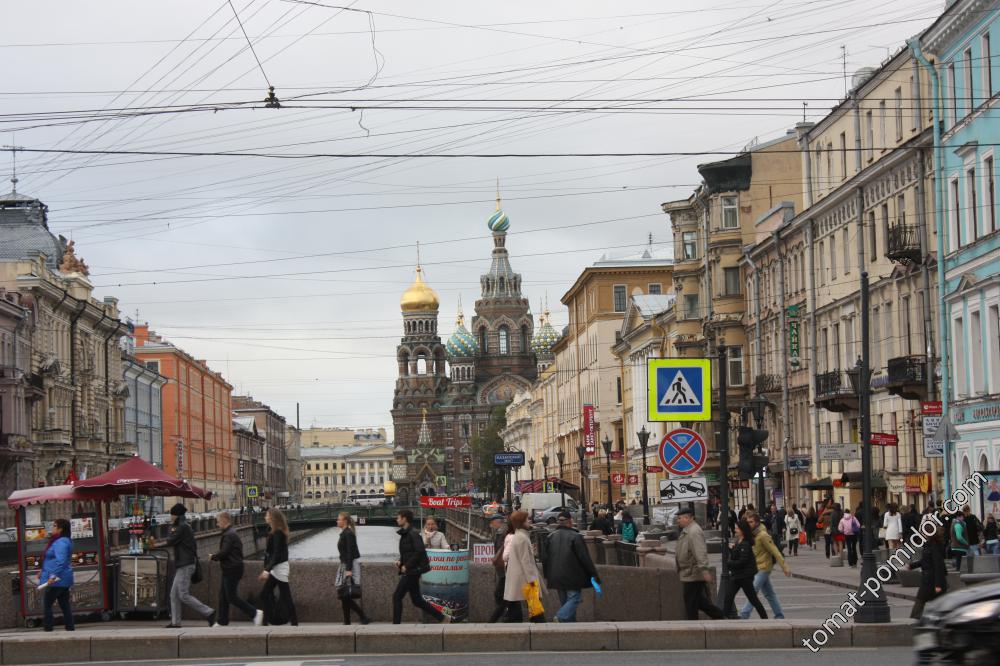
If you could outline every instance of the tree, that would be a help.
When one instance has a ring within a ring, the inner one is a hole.
[[[494,454],[504,450],[504,443],[500,433],[506,426],[506,414],[507,402],[495,407],[492,411],[486,428],[471,439],[470,444],[474,458],[474,473],[476,477],[477,487],[485,489],[488,495],[495,497],[503,495],[504,468],[494,468]]]

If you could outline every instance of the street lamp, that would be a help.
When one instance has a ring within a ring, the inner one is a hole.
[[[577,451],[579,459],[581,482],[580,486],[581,490],[581,496],[582,524],[586,526],[587,520],[587,507],[585,481],[587,470],[585,466],[586,456],[586,447],[582,444],[577,447]]]
[[[535,460],[532,458],[528,460],[528,464],[531,474],[531,482],[533,486],[534,479],[535,481],[534,476]]]
[[[606,434],[601,442],[606,456],[608,493],[608,507],[610,511],[612,504],[612,490],[611,467],[611,461],[610,457],[611,453],[612,441]]]
[[[758,395],[748,401],[750,410],[753,416],[757,430],[759,430],[763,428],[766,407],[770,404],[768,400]],[[758,482],[757,495],[758,511],[762,513],[765,509],[766,496],[765,498],[765,488],[764,469],[762,468],[757,470],[757,478]]]
[[[559,480],[560,490],[562,495],[561,500],[561,506],[565,509],[565,497],[564,478],[563,466],[565,458],[565,453],[561,448],[556,452],[559,468]]]
[[[646,429],[644,424],[641,429],[637,434],[642,456],[642,477],[643,481],[642,490],[643,515],[645,524],[649,525],[649,510],[648,493],[647,472],[646,457],[648,441],[651,434]]]
[[[548,485],[547,469],[549,464],[549,457],[547,454],[543,454],[542,458],[543,472],[543,485],[542,492],[546,492]]]

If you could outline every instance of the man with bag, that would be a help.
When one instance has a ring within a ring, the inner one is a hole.
[[[558,528],[548,537],[543,568],[549,588],[557,590],[562,605],[554,618],[556,622],[575,622],[577,609],[582,600],[582,590],[592,587],[591,579],[600,583],[600,577],[587,549],[582,536],[573,526],[572,514],[563,510],[558,517]]]
[[[185,519],[186,507],[178,502],[170,509],[173,525],[165,544],[174,549],[174,558],[175,572],[170,593],[171,621],[166,628],[180,628],[182,619],[182,605],[187,605],[204,617],[210,627],[215,624],[216,612],[190,594],[190,585],[201,581],[200,565],[198,563],[196,540],[192,529]]]
[[[712,583],[712,575],[709,569],[706,541],[702,530],[694,518],[694,511],[688,507],[683,507],[677,511],[676,520],[681,530],[675,550],[676,566],[682,585],[687,620],[697,620],[699,609],[713,619],[723,619],[723,612],[708,599],[706,585]]]
[[[442,613],[426,602],[420,592],[420,576],[430,571],[430,562],[420,533],[412,527],[414,516],[411,510],[400,510],[397,516],[397,524],[400,529],[396,532],[400,535],[399,550],[400,557],[396,564],[401,578],[393,595],[393,624],[401,624],[403,598],[409,594],[412,604],[443,623],[450,623],[451,617]]]
[[[218,527],[222,530],[219,551],[210,556],[211,560],[219,562],[221,570],[221,583],[219,597],[218,620],[214,626],[227,626],[229,622],[229,608],[231,604],[243,612],[259,626],[264,618],[264,612],[256,608],[238,596],[238,585],[244,574],[244,565],[243,544],[232,523],[232,516],[227,512],[221,512],[217,517]]]

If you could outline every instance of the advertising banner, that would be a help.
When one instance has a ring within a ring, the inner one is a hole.
[[[583,425],[585,454],[588,458],[596,455],[595,411],[594,405],[583,405]]]
[[[494,545],[493,543],[475,543],[473,546],[473,563],[483,563],[487,564],[491,563],[495,554]]]
[[[611,477],[613,485],[624,485],[625,481],[626,475],[622,473],[612,473]]]
[[[435,608],[444,614],[450,616],[453,622],[465,621],[468,617],[469,605],[469,568],[470,554],[468,550],[451,551],[447,550],[428,549],[427,553],[431,564],[431,571],[421,577],[421,592],[424,599]]]
[[[422,508],[443,509],[467,509],[471,507],[471,497],[467,496],[420,496],[420,505]]]

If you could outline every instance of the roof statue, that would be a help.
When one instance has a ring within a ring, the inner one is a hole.
[[[83,260],[75,255],[75,242],[71,240],[66,244],[66,249],[58,268],[63,273],[79,273],[85,276],[89,276],[89,268]]]

